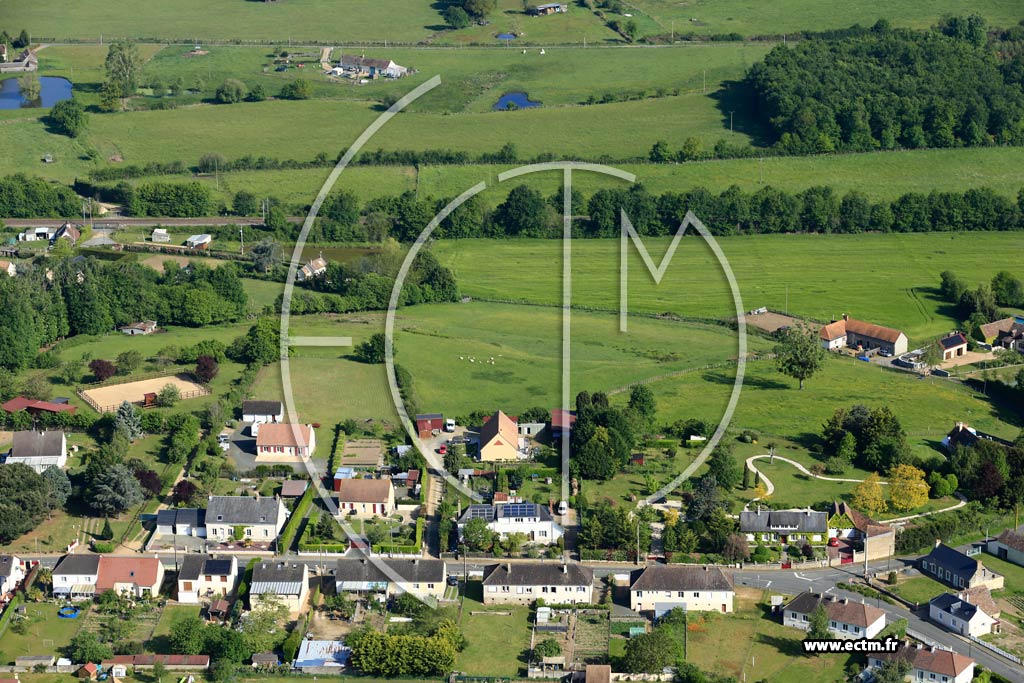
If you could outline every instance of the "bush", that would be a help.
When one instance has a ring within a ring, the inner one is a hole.
[[[298,79],[287,84],[282,88],[280,96],[285,99],[300,100],[309,99],[312,95],[312,85],[308,80]]]
[[[217,89],[215,97],[218,103],[228,104],[240,102],[246,97],[247,89],[246,84],[237,79],[228,78]]]

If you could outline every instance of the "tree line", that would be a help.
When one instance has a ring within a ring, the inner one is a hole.
[[[987,42],[985,22],[979,15],[946,17],[933,30],[919,31],[893,28],[881,20],[868,33],[835,39],[803,40],[794,46],[780,45],[747,72],[745,83],[753,93],[756,119],[774,134],[777,146],[793,154],[904,148],[974,146],[1024,143],[1021,55],[996,51]]]

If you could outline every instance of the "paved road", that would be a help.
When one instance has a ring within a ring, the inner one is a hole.
[[[210,226],[249,225],[263,225],[262,217],[216,216],[192,218],[138,218],[122,217],[100,218],[92,220],[93,228],[142,227]],[[11,227],[45,227],[60,223],[62,219],[45,218],[37,219],[13,219],[4,219],[4,223]],[[292,216],[287,219],[294,223],[301,223],[305,217]]]

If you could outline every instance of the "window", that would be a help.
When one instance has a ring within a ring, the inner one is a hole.
[[[245,533],[246,536],[252,536],[252,528],[250,527],[251,528],[246,528]]]
[[[855,626],[854,628],[854,632],[855,634],[859,634],[860,632],[860,628],[859,626]]]
[[[681,598],[685,597],[685,595],[683,591],[679,591],[678,593],[678,597]]]
[[[692,597],[694,598],[698,598],[700,597],[700,593],[698,592],[694,592]]]
[[[837,625],[836,621],[830,621],[830,625],[832,628],[836,628],[837,626]]]
[[[642,591],[636,591],[636,597],[638,598],[642,597]]]
[[[586,587],[581,585],[576,587],[577,592],[586,592]]]
[[[208,575],[205,576],[205,581],[208,582],[212,582],[212,576]]]
[[[426,585],[428,589],[432,589],[436,586],[435,585],[434,583],[430,583]]]

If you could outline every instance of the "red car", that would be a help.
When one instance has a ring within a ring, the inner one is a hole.
[[[442,444],[439,448],[438,450],[439,454],[444,455],[447,453],[447,444]]]
[[[839,545],[839,541],[837,537],[830,537],[828,541],[828,545],[831,547],[838,547]]]

